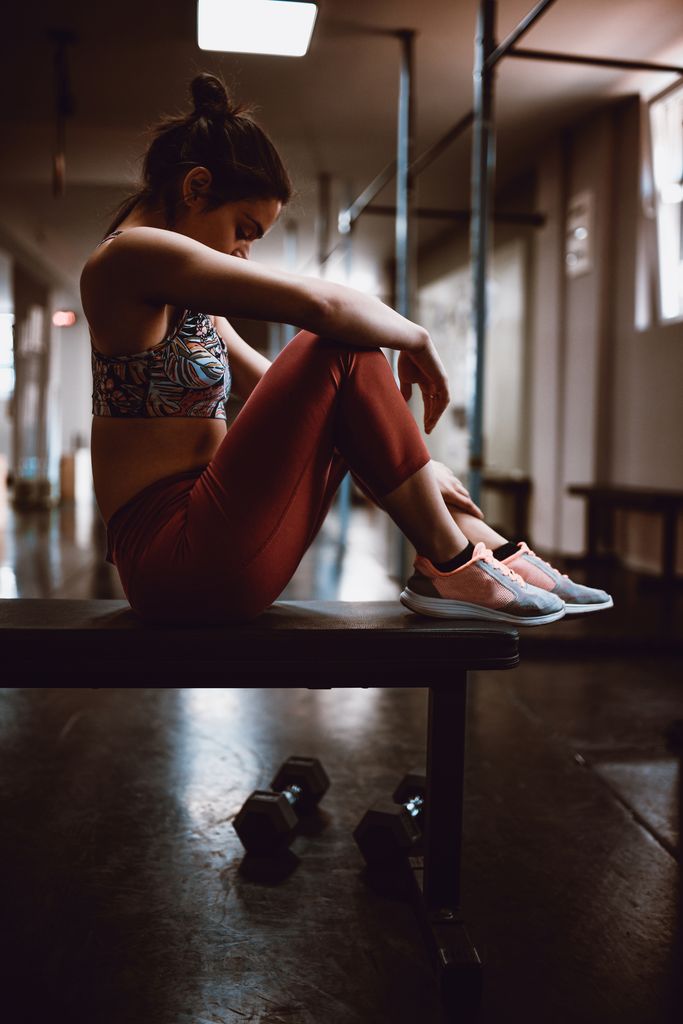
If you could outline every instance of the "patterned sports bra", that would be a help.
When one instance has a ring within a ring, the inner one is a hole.
[[[93,400],[92,415],[119,418],[190,417],[226,419],[225,403],[230,393],[231,376],[226,346],[207,314],[186,310],[179,324],[162,342],[150,349],[131,355],[106,356],[92,348]]]

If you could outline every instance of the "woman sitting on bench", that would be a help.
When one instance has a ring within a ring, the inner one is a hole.
[[[269,230],[292,195],[290,180],[270,139],[245,111],[231,104],[221,80],[204,73],[192,81],[193,112],[160,122],[144,160],[144,185],[122,205],[105,238],[87,261],[81,280],[83,306],[91,329],[94,384],[92,450],[96,497],[107,527],[109,550],[132,608],[148,621],[211,622],[250,619],[266,609],[284,589],[323,522],[341,480],[349,468],[362,490],[390,515],[420,554],[400,600],[416,613],[447,618],[479,618],[533,626],[612,604],[608,594],[576,585],[531,553],[524,543],[512,543],[488,527],[463,486],[446,467],[432,461],[406,401],[416,384],[423,395],[425,432],[430,433],[449,403],[448,380],[429,333],[375,298],[330,282],[249,264],[250,247]],[[271,364],[242,340],[226,320],[230,316],[293,324],[303,328]],[[231,388],[246,403],[228,432],[224,404]],[[381,346],[398,350],[399,389]]]

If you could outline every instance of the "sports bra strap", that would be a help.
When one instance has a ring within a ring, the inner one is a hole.
[[[123,233],[121,230],[114,230],[114,231],[105,236],[98,244],[97,248],[98,247],[105,242]]]

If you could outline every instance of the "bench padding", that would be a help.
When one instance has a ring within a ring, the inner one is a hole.
[[[215,627],[148,626],[134,615],[125,601],[103,600],[0,599],[0,650],[5,667],[5,684],[97,686],[116,681],[121,685],[209,684],[235,686],[435,686],[448,684],[448,670],[511,668],[518,663],[518,634],[514,628],[481,622],[455,622],[418,617],[395,602],[280,601],[249,623]],[[444,669],[447,678],[440,680],[427,665]]]

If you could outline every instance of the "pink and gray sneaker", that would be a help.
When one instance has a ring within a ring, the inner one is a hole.
[[[612,597],[603,590],[589,587],[573,582],[566,574],[562,574],[549,563],[538,557],[524,542],[519,542],[517,551],[503,560],[503,564],[522,577],[527,583],[558,596],[564,602],[566,615],[581,614],[610,608],[614,605]]]
[[[469,562],[450,572],[441,572],[425,557],[418,555],[415,560],[413,573],[400,596],[401,603],[413,611],[423,615],[443,618],[488,620],[519,625],[542,625],[562,618],[565,613],[565,603],[546,588],[541,589],[527,582],[508,566],[497,560],[481,541],[476,546]]]

